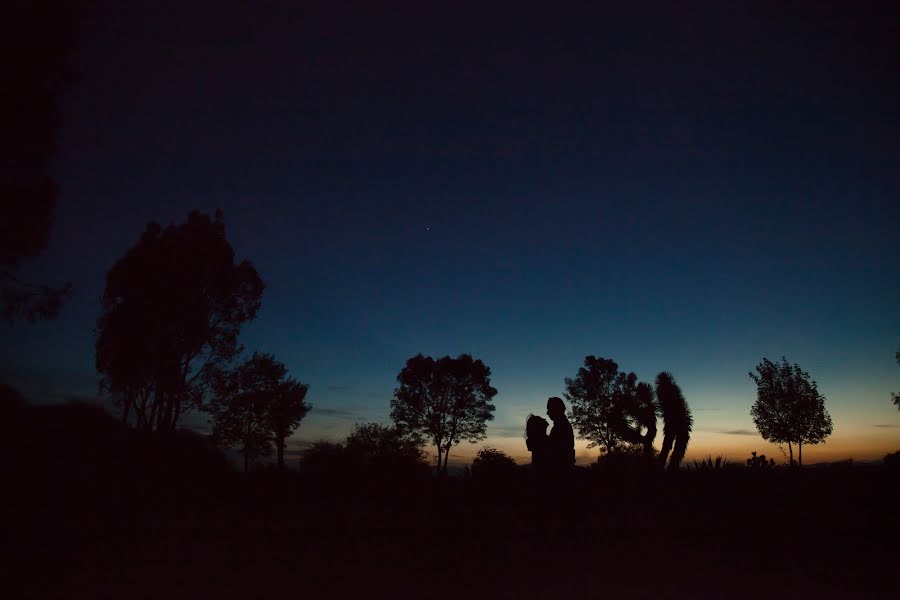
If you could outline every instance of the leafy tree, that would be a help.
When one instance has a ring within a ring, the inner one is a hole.
[[[213,217],[195,211],[190,213],[185,223],[164,228],[151,222],[138,241],[107,273],[106,286],[102,299],[103,311],[96,328],[96,366],[103,377],[102,386],[122,408],[122,421],[134,423],[137,428],[155,431],[173,431],[180,416],[194,407],[201,407],[213,375],[227,366],[240,350],[237,339],[242,325],[256,317],[264,286],[252,264],[247,261],[235,263],[233,250],[226,238],[220,210]]]
[[[421,439],[409,432],[403,431],[393,426],[386,426],[376,423],[355,424],[353,430],[343,443],[323,441],[314,443],[304,451],[301,463],[301,471],[314,476],[324,476],[346,481],[347,476],[357,477],[367,475],[397,475],[408,476],[420,473],[427,475],[427,467],[421,449]]]
[[[472,476],[477,479],[494,479],[501,480],[510,478],[516,474],[518,467],[514,459],[500,450],[492,448],[482,448],[478,452],[473,460],[471,467]]]
[[[655,399],[655,394],[652,386],[644,382],[638,382],[634,373],[629,373],[626,380],[625,392],[621,397],[624,403],[622,411],[625,419],[620,423],[620,435],[627,442],[641,447],[644,455],[648,457],[654,455],[653,443],[657,434],[657,419],[659,407]]]
[[[748,373],[757,385],[757,399],[751,410],[751,415],[762,437],[771,442],[779,444],[788,444],[790,463],[794,465],[793,444],[798,446],[799,463],[802,467],[802,444],[819,444],[832,432],[832,421],[824,405],[825,398],[818,392],[816,382],[796,364],[790,364],[783,356],[781,362],[776,364],[765,358],[756,368],[756,373]]]
[[[398,471],[406,469],[417,469],[424,465],[423,456],[421,449],[421,438],[410,432],[406,432],[395,426],[387,426],[376,423],[355,424],[353,431],[348,435],[344,447],[346,452],[353,464],[378,471]]]
[[[664,422],[663,443],[659,457],[660,463],[665,466],[670,450],[672,453],[668,468],[676,471],[684,457],[689,440],[693,422],[689,408],[680,388],[671,374],[667,372],[660,372],[656,379],[656,394]]]
[[[7,0],[0,4],[0,315],[7,320],[22,318],[29,321],[55,317],[71,291],[71,284],[57,287],[27,281],[19,274],[23,262],[42,253],[47,248],[58,188],[48,172],[49,161],[55,152],[60,123],[59,98],[72,79],[71,55],[76,43],[80,18],[85,2],[80,0]]]
[[[652,397],[647,397],[645,388],[641,387],[641,395],[638,399],[637,377],[632,373],[627,374],[619,372],[617,363],[610,359],[590,355],[586,357],[575,378],[565,378],[565,395],[570,407],[570,420],[579,433],[579,437],[589,441],[588,447],[598,447],[606,454],[622,450],[627,443],[645,444],[645,437],[640,435],[640,427],[647,427],[649,436],[655,437],[655,407],[651,425],[646,402],[652,404]],[[648,442],[652,452],[652,438]]]
[[[312,444],[304,451],[300,463],[300,469],[302,473],[318,477],[329,476],[335,476],[344,472],[349,465],[343,443],[330,441],[319,441]]]
[[[273,385],[272,392],[269,397],[269,415],[276,452],[277,465],[279,469],[284,469],[284,458],[285,440],[299,427],[300,423],[312,407],[309,403],[305,401],[309,386],[287,376],[287,369],[283,364],[277,361],[270,355],[263,355],[262,363],[265,364]]]
[[[412,432],[432,440],[437,450],[437,467],[439,473],[446,473],[448,457],[451,447],[463,440],[475,443],[485,438],[487,421],[492,420],[495,407],[490,402],[498,391],[490,385],[490,369],[480,360],[474,360],[470,354],[462,354],[456,358],[446,356],[437,360],[418,354],[408,360],[397,377],[398,384],[391,402],[391,419],[404,431]]]
[[[304,401],[309,387],[288,376],[286,366],[269,354],[254,353],[252,357],[233,370],[219,372],[214,385],[215,396],[209,408],[214,417],[213,437],[217,444],[224,447],[238,446],[244,458],[244,472],[256,458],[270,455],[272,442],[276,444],[278,468],[283,468],[283,452],[286,438],[296,429],[311,407]]]

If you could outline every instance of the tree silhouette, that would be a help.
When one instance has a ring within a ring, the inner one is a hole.
[[[285,440],[299,427],[300,423],[312,407],[305,399],[308,391],[308,386],[287,375],[287,370],[283,363],[277,361],[270,355],[263,355],[261,360],[270,374],[274,387],[269,397],[269,414],[276,451],[276,463],[279,469],[284,469],[284,458]]]
[[[651,427],[644,411],[638,409],[637,378],[633,373],[620,373],[616,362],[610,359],[588,355],[575,378],[565,378],[566,391],[564,395],[569,403],[572,425],[578,429],[580,439],[588,439],[588,448],[599,447],[602,452],[607,454],[622,449],[623,443],[645,443],[645,438],[639,434],[638,418],[644,427],[652,428],[655,437],[655,415]],[[647,401],[646,392],[642,389],[641,402]],[[649,443],[652,452],[652,438]]]
[[[48,173],[48,164],[55,151],[60,122],[58,106],[60,95],[72,80],[70,57],[75,46],[80,18],[85,2],[81,0],[8,0],[0,4],[0,315],[7,320],[22,318],[29,321],[55,317],[71,291],[71,284],[56,287],[25,281],[19,272],[23,262],[40,254],[47,248],[57,194],[57,184]]]
[[[680,388],[675,381],[673,376],[667,372],[660,372],[656,379],[656,394],[664,422],[663,443],[659,457],[660,463],[664,466],[671,450],[672,453],[668,468],[672,470],[677,470],[684,457],[689,440],[693,422],[689,408]]]
[[[308,386],[300,383],[287,375],[287,368],[270,354],[255,353],[235,369],[218,373],[213,387],[215,394],[210,407],[214,420],[213,437],[217,444],[223,447],[239,446],[244,459],[244,471],[249,470],[250,463],[260,456],[269,456],[273,441],[277,449],[277,466],[283,468],[283,452],[286,438],[299,426],[300,422],[311,408],[305,401]]]
[[[344,442],[321,441],[314,443],[304,451],[300,464],[302,472],[314,476],[321,476],[345,480],[368,476],[398,476],[406,478],[428,473],[421,448],[421,439],[412,432],[404,431],[394,426],[387,426],[376,423],[356,424]]]
[[[655,399],[655,394],[652,386],[644,382],[638,382],[634,373],[628,373],[624,393],[621,397],[623,404],[622,410],[624,418],[620,422],[620,434],[623,440],[629,443],[640,446],[644,455],[653,456],[653,443],[657,434],[657,419],[659,407]]]
[[[492,448],[482,448],[478,452],[473,460],[471,467],[472,476],[477,479],[494,479],[501,480],[510,478],[516,474],[518,467],[514,459],[500,450]]]
[[[794,465],[793,444],[797,444],[799,465],[802,466],[802,444],[819,444],[832,432],[832,421],[824,405],[825,398],[818,392],[816,382],[796,364],[790,364],[783,356],[781,362],[776,364],[765,358],[756,368],[756,373],[748,373],[757,385],[757,399],[751,410],[751,415],[762,437],[771,442],[779,444],[788,444],[790,464]]]
[[[96,328],[96,367],[103,376],[102,387],[111,394],[122,410],[122,420],[151,431],[173,431],[182,413],[201,406],[213,374],[228,365],[240,350],[237,339],[241,326],[256,317],[264,286],[253,266],[247,261],[235,263],[233,250],[226,238],[220,210],[213,217],[194,211],[183,224],[165,227],[151,222],[135,245],[108,270],[102,302],[103,311]]]
[[[387,426],[376,423],[355,424],[353,431],[347,437],[344,448],[351,462],[360,467],[382,472],[416,469],[424,465],[420,438],[412,432],[406,432],[394,426]]]
[[[495,408],[490,402],[498,391],[490,385],[490,369],[480,360],[474,360],[470,354],[462,354],[455,358],[446,356],[437,360],[418,354],[408,360],[397,377],[398,384],[391,402],[391,417],[402,430],[417,433],[432,440],[437,450],[437,468],[439,473],[446,473],[450,448],[464,439],[474,444],[486,436],[486,422],[492,419]]]

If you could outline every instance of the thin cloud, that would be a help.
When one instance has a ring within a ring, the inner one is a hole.
[[[874,427],[881,428],[896,428],[900,427],[900,425],[896,424],[875,424]]]
[[[330,384],[326,386],[326,390],[335,392],[338,391],[348,391],[352,389],[352,385],[340,384]]]
[[[311,410],[316,414],[341,418],[346,418],[351,419],[357,417],[355,412],[342,409],[322,408],[315,408],[315,407]]]
[[[491,437],[514,438],[519,438],[523,436],[525,431],[525,426],[518,426],[492,425],[488,427],[488,432]]]
[[[732,429],[730,430],[719,430],[719,434],[720,433],[731,435],[753,436],[757,435],[757,432],[747,429]]]

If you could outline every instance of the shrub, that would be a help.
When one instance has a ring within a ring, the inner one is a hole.
[[[491,448],[482,448],[477,454],[472,463],[471,470],[472,477],[477,480],[496,479],[507,479],[513,477],[518,472],[518,467],[515,461],[510,456],[499,450]]]

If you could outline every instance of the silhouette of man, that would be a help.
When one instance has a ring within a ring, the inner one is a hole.
[[[550,397],[547,402],[547,414],[553,422],[553,426],[547,438],[547,450],[549,466],[554,470],[561,471],[568,469],[575,463],[574,436],[572,427],[565,415],[565,405],[560,397]]]

